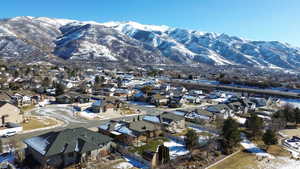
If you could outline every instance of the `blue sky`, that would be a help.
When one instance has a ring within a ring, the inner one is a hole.
[[[289,43],[300,47],[300,0],[2,0],[0,8],[0,18],[7,18],[17,16],[39,16],[65,18],[83,20],[94,20],[99,22],[112,21],[134,21],[146,24],[166,25],[176,27],[192,29],[209,32],[225,33],[243,37],[247,39],[258,40],[277,40]]]

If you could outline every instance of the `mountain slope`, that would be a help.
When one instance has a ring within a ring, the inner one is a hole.
[[[210,33],[177,28],[172,28],[167,26],[145,25],[134,22],[115,22],[99,23],[91,21],[89,22],[82,22],[74,20],[46,18],[44,17],[18,17],[14,18],[0,20],[0,56],[8,58],[25,58],[30,57],[43,58],[56,57],[66,59],[80,59],[97,60],[121,62],[130,62],[138,64],[154,64],[165,63],[192,64],[203,63],[213,65],[235,65],[265,68],[286,69],[300,70],[300,49],[281,42],[273,41],[252,41],[224,34]]]

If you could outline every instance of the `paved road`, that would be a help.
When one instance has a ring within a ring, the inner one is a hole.
[[[4,143],[8,142],[13,139],[14,140],[22,141],[24,139],[43,134],[52,131],[57,131],[69,128],[75,128],[80,127],[91,128],[96,127],[111,120],[131,120],[139,115],[117,117],[119,118],[114,118],[102,120],[87,120],[77,116],[74,116],[74,111],[72,107],[67,105],[48,105],[45,107],[39,107],[31,111],[30,114],[42,116],[49,116],[55,118],[64,122],[64,125],[57,127],[43,130],[43,129],[36,131],[28,133],[22,134],[18,134],[14,136],[7,138],[1,138],[2,142]],[[158,115],[166,111],[174,110],[175,109],[162,108],[158,108],[154,106],[146,104],[139,103],[133,102],[128,102],[130,107],[134,109],[139,110],[144,114]],[[193,109],[197,107],[192,106],[190,109]],[[187,109],[188,107],[184,108]]]
[[[139,116],[137,115],[129,116],[125,116],[121,117],[102,120],[88,120],[78,117],[74,116],[74,111],[72,107],[65,105],[48,105],[45,107],[37,108],[31,111],[30,114],[44,116],[49,116],[55,118],[64,122],[64,125],[50,129],[40,130],[28,133],[20,134],[7,138],[1,138],[2,142],[5,143],[11,141],[9,140],[14,140],[21,141],[27,138],[28,138],[46,133],[52,131],[57,131],[69,128],[75,128],[80,127],[91,128],[96,127],[111,120],[132,120],[133,118]],[[158,109],[154,107],[148,107],[144,105],[142,105],[128,104],[133,108],[139,110],[144,113],[156,115],[163,112],[163,111]]]

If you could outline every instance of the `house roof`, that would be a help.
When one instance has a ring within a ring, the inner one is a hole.
[[[178,121],[186,119],[182,116],[178,115],[177,115],[173,113],[167,112],[165,112],[161,114],[160,117],[160,118],[165,119],[171,120],[174,121]]]
[[[157,130],[157,128],[155,124],[149,122],[143,121],[133,121],[135,122],[131,122],[129,125],[129,129],[139,132],[152,131]]]
[[[208,106],[209,107],[205,110],[212,111],[210,110],[217,111],[221,111],[225,109],[225,110],[229,110],[230,108],[225,104],[216,104],[218,105],[214,105]]]
[[[27,145],[35,150],[44,156],[51,156],[57,154],[64,153],[77,152],[82,153],[94,150],[99,148],[103,145],[106,144],[112,140],[111,138],[105,135],[95,132],[89,130],[81,127],[82,128],[68,129],[57,132],[51,132],[38,136],[29,138],[24,141]]]
[[[200,114],[198,115],[203,115],[211,117],[214,115],[213,113],[204,109],[195,109],[195,113]]]

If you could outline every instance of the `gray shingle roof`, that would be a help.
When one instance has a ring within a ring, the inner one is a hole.
[[[131,122],[129,125],[129,129],[130,129],[134,131],[141,132],[149,131],[153,131],[158,129],[155,124],[150,123],[145,121],[134,121],[136,122]]]
[[[182,116],[177,115],[169,112],[165,112],[161,114],[160,117],[160,118],[164,119],[168,119],[174,121],[178,121],[186,119]]]
[[[24,140],[25,144],[32,148],[38,152],[45,156],[51,156],[56,154],[73,152],[77,152],[82,153],[94,150],[102,147],[102,145],[106,144],[113,139],[109,137],[96,132],[91,131],[85,128],[76,128],[74,129],[67,129],[62,131],[56,132],[51,132]]]

